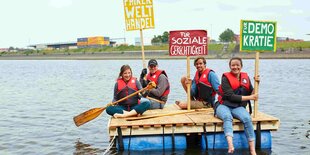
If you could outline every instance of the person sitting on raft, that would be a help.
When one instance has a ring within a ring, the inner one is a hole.
[[[139,115],[142,115],[145,111],[149,109],[150,105],[150,101],[148,99],[144,98],[140,98],[138,94],[125,100],[114,106],[109,106],[106,110],[107,114],[108,114],[116,118],[121,118]],[[136,78],[132,76],[132,71],[129,65],[123,65],[120,70],[119,76],[116,83],[115,84],[114,89],[114,93],[113,102],[114,102],[127,96],[137,91],[142,89],[142,87],[140,83]]]
[[[249,113],[245,107],[250,100],[255,100],[258,98],[258,94],[254,94],[253,87],[251,83],[250,79],[247,73],[241,71],[243,66],[242,59],[238,57],[235,57],[230,59],[229,63],[230,71],[223,74],[222,79],[222,83],[219,89],[219,93],[218,100],[215,105],[215,109],[216,116],[223,120],[223,125],[224,131],[228,145],[228,153],[234,153],[233,138],[233,118],[239,119],[244,125],[244,129],[246,137],[247,137],[251,155],[256,155],[255,148],[255,135],[251,117]],[[254,77],[255,81],[260,82],[259,76]]]
[[[151,104],[150,109],[163,109],[168,99],[168,96],[170,92],[170,85],[167,74],[166,73],[164,70],[159,70],[157,61],[154,59],[150,59],[148,63],[149,74],[148,72],[147,74],[147,70],[145,67],[142,71],[140,77],[140,81],[143,87],[145,87],[148,83],[152,81],[156,83],[156,88],[146,91],[143,93],[141,94],[145,97],[150,97],[155,99],[157,100],[150,100]],[[146,80],[145,78],[146,75]]]
[[[194,66],[195,66],[197,70],[195,76],[193,80],[189,79],[185,76],[184,75],[181,79],[181,83],[186,93],[187,91],[187,84],[191,84],[191,109],[193,109],[208,108],[213,107],[215,100],[215,95],[217,94],[219,85],[220,85],[219,80],[217,76],[213,70],[206,67],[206,60],[204,57],[200,56],[194,60]],[[176,101],[176,104],[182,109],[186,109],[187,107],[187,103],[185,102]]]

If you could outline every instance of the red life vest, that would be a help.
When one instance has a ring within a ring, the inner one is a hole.
[[[238,79],[234,74],[230,72],[227,72],[222,75],[225,76],[227,78],[232,89],[236,95],[247,95],[251,94],[251,85],[250,80],[248,74],[244,72],[240,72],[240,82]],[[233,103],[229,101],[221,99],[224,93],[222,87],[222,85],[219,86],[219,91],[218,100],[221,104],[225,104],[226,103],[228,105],[239,104],[237,105],[242,104],[242,106],[244,106],[246,105],[248,101],[240,101],[245,103]]]
[[[210,103],[212,103],[211,95],[213,98],[216,94],[216,93],[212,87],[212,85],[208,78],[209,77],[209,73],[214,70],[209,69],[205,69],[201,75],[199,77],[199,73],[197,70],[195,76],[195,80],[198,90],[198,92],[195,97],[196,97],[197,100],[202,100],[206,101]]]
[[[118,88],[117,89],[117,99],[120,99],[129,95],[137,91],[138,91],[138,89],[136,85],[136,80],[138,80],[134,77],[133,77],[126,83],[122,78],[118,78],[117,81]],[[139,103],[139,98],[138,94],[125,100],[119,103],[121,105],[126,105],[130,106],[135,105]]]
[[[249,91],[250,89],[250,82],[248,74],[244,72],[240,72],[240,80],[241,78],[240,82],[235,76],[235,75],[230,72],[226,72],[228,73],[224,73],[224,76],[228,79],[231,86],[233,90],[235,90],[239,88],[239,87],[243,87],[247,90]]]
[[[157,85],[158,83],[158,79],[161,74],[164,74],[168,79],[168,77],[164,70],[157,70],[153,75],[152,73],[152,77],[149,72],[146,77],[147,81],[154,81],[156,84]],[[170,85],[168,85],[168,86],[161,96],[159,96],[159,98],[163,96],[167,96],[170,92]]]

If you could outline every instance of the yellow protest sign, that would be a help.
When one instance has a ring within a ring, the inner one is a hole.
[[[132,30],[147,29],[155,28],[154,21],[153,1],[154,0],[124,0],[124,6],[125,22],[126,30],[128,31]]]

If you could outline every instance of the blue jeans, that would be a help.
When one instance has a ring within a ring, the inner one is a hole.
[[[190,92],[191,90],[190,94],[191,92],[191,97],[196,96],[197,92],[198,94],[198,89],[195,81],[193,80],[191,85],[191,89]]]
[[[111,106],[107,107],[106,111],[107,113],[108,114],[112,116],[116,113],[123,114],[123,110],[128,111],[135,110],[138,114],[142,114],[147,110],[150,108],[150,100],[149,100],[145,98],[141,98],[140,103],[141,104],[137,104],[133,106],[127,106],[119,105]]]
[[[151,104],[149,109],[163,109],[165,105],[165,104],[160,103],[153,100],[150,100],[150,102]]]
[[[244,125],[244,130],[248,141],[254,141],[255,139],[255,135],[253,126],[250,114],[249,113],[244,107],[239,107],[235,108],[229,107],[225,105],[220,104],[217,108],[216,111],[216,115],[221,119],[222,119],[224,124],[223,125],[225,136],[229,136],[233,137],[233,124],[232,126],[233,117],[239,119]]]

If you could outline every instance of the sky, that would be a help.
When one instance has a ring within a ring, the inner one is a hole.
[[[0,48],[16,47],[25,48],[31,44],[52,43],[74,41],[78,38],[96,36],[103,36],[113,38],[126,38],[126,43],[134,44],[135,38],[140,36],[140,31],[126,31],[125,27],[124,6],[122,0],[0,0],[0,18],[1,22],[0,33]],[[143,34],[145,45],[149,44],[154,35],[162,35],[164,31],[204,29],[208,31],[208,36],[212,39],[218,40],[220,34],[228,28],[232,30],[235,34],[239,34],[240,30],[240,20],[256,20],[273,21],[277,22],[277,36],[297,39],[310,40],[309,30],[310,24],[310,1],[304,0],[202,0],[153,0],[155,29],[143,29]],[[125,40],[117,40],[118,43],[123,43]]]

